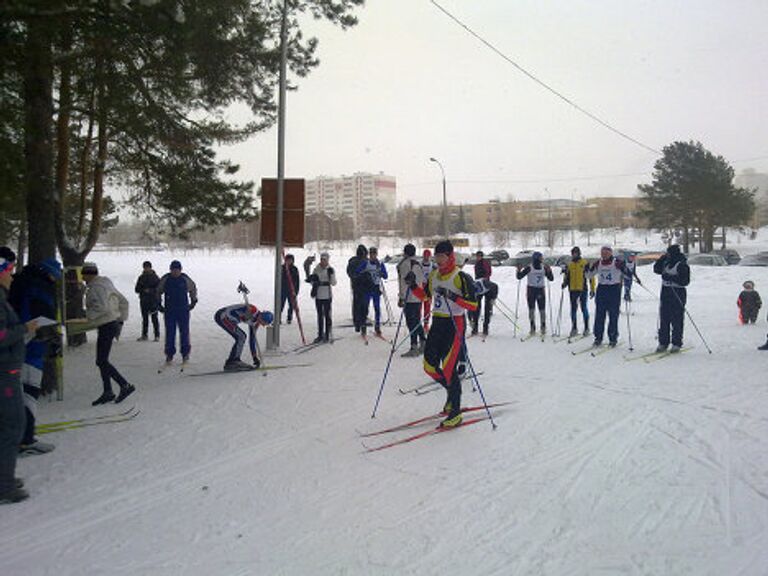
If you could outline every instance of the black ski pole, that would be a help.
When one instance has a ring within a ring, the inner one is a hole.
[[[512,336],[516,338],[517,334],[519,317],[519,312],[518,314],[519,309],[520,291],[521,282],[518,277],[517,292],[516,302],[514,318],[515,316],[515,323],[514,321],[515,326],[514,331]]]
[[[474,382],[474,384],[479,392],[486,412],[492,425],[492,429],[495,430],[497,426],[490,411],[482,389],[480,385],[478,377],[470,358],[466,341],[465,331],[461,331],[462,347],[467,364],[471,371]],[[448,311],[455,331],[459,331],[451,310],[450,300],[446,297],[445,299]]]
[[[371,418],[375,418],[376,413],[380,400],[393,356],[396,349],[396,344],[404,315],[405,307],[403,307],[398,323],[387,363],[380,387],[378,393],[374,408],[372,413]],[[410,287],[406,289],[405,298],[406,302],[410,291]]]
[[[629,315],[630,317],[629,310],[629,301],[625,300],[625,312],[627,320],[628,342],[629,350],[630,352],[634,350],[632,342],[632,338],[630,320]]]
[[[703,343],[709,354],[712,354],[712,350],[711,350],[698,327],[677,293],[676,289],[673,287],[671,287],[673,292],[679,303],[682,306],[685,313],[688,317],[695,329]]]

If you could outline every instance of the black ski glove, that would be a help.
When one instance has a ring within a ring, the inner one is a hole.
[[[162,304],[158,304],[157,309],[159,312],[164,314],[166,312],[165,308]]]
[[[333,267],[329,267],[328,270],[329,277],[331,275],[335,275],[335,271]]]
[[[408,287],[412,290],[416,288],[417,286],[415,273],[413,271],[409,271],[404,277],[404,281]]]
[[[441,286],[436,289],[435,293],[439,295],[452,301],[456,301],[458,297],[458,295],[452,292],[447,291],[444,287]]]
[[[114,338],[115,341],[119,341],[119,340],[123,326],[123,322],[119,320],[116,324],[116,328]]]
[[[190,311],[194,309],[197,303],[197,300],[195,299],[191,301],[189,305],[189,309]]]

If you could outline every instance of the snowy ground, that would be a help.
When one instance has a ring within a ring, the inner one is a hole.
[[[709,355],[690,322],[686,323],[686,354],[651,363],[628,361],[626,316],[620,318],[622,348],[594,358],[570,353],[585,343],[519,342],[510,323],[497,313],[488,341],[469,340],[469,351],[488,402],[512,401],[510,406],[495,410],[496,432],[487,422],[365,455],[357,430],[379,429],[434,412],[443,405],[443,393],[403,396],[396,388],[426,382],[419,359],[394,358],[376,420],[370,418],[390,349],[378,339],[365,346],[349,327],[335,330],[340,341],[303,354],[269,355],[270,365],[310,363],[311,367],[198,378],[189,374],[220,368],[231,343],[210,319],[216,308],[239,300],[234,288],[240,278],[251,286],[253,303],[271,309],[271,258],[266,251],[222,253],[93,253],[101,271],[129,296],[143,260],[149,257],[162,272],[176,256],[199,285],[200,303],[192,315],[193,362],[185,374],[156,372],[163,355],[160,344],[135,341],[140,329],[136,305],[112,359],[139,391],[125,403],[135,403],[142,413],[133,421],[47,435],[58,446],[52,454],[20,460],[19,468],[32,496],[27,502],[0,509],[0,572],[4,575],[334,575],[338,574],[629,575],[768,575],[768,397],[765,391],[767,354],[754,349],[766,339],[765,309],[757,326],[739,326],[735,300],[747,277],[768,297],[768,268],[694,268],[688,308],[714,353]],[[65,401],[42,402],[39,421],[47,422],[119,411],[116,406],[90,407],[100,390],[92,342],[67,354]],[[638,270],[650,292],[637,288],[631,328],[636,354],[653,349],[659,284],[648,266]],[[517,285],[511,268],[494,268],[502,300],[514,309]],[[349,323],[349,288],[343,279],[333,304],[336,324]],[[300,297],[306,330],[314,337],[314,310],[306,288]],[[294,325],[282,329],[283,351],[288,352],[300,342]],[[332,253],[332,263],[342,275],[350,250]],[[466,386],[465,405],[481,402]],[[551,294],[557,305],[560,289],[556,283]]]

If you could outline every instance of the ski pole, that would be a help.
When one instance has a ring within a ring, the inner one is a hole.
[[[561,287],[561,295],[558,312],[557,333],[558,338],[561,334],[561,327],[562,315],[563,305],[564,293],[564,289],[565,288]]]
[[[625,312],[627,320],[628,341],[629,351],[633,351],[633,349],[631,329],[629,309],[629,301],[625,301]]]
[[[465,331],[461,331],[462,347],[467,364],[472,374],[474,384],[479,392],[486,412],[492,425],[494,431],[497,427],[489,408],[482,389],[480,385],[478,377],[470,358],[466,341]],[[459,332],[451,310],[450,300],[445,298],[447,309],[454,327],[455,332]]]
[[[518,279],[517,292],[515,311],[514,318],[515,316],[515,327],[513,335],[515,338],[517,335],[518,326],[517,322],[519,321],[519,315],[518,310],[519,312],[520,289],[521,284],[520,279]]]
[[[499,306],[499,311],[515,326],[519,329],[519,327],[512,316],[513,316],[514,312],[507,304],[497,297],[495,301]]]
[[[549,309],[549,322],[550,330],[554,330],[553,311],[552,301],[551,296],[551,282],[547,279],[547,306]]]
[[[675,296],[694,327],[703,343],[709,354],[712,354],[712,350],[711,350],[698,327],[682,301],[675,288],[672,286],[672,290]]]
[[[374,408],[372,413],[371,418],[375,418],[376,413],[380,400],[391,363],[395,350],[395,344],[397,341],[403,318],[404,317],[405,307],[403,307],[398,323],[386,367],[378,393]],[[406,289],[405,298],[406,302],[410,291],[410,287]]]
[[[411,336],[422,326],[421,322],[419,322],[412,330],[397,343],[396,350],[400,348],[404,343],[408,341]]]
[[[388,296],[384,281],[380,285],[382,295],[385,303],[385,307],[387,312],[387,320],[383,324],[388,325],[386,326],[391,326],[392,322],[393,311]]]

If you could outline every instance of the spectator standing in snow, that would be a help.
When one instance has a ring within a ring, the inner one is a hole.
[[[284,263],[282,269],[281,292],[281,323],[282,321],[282,313],[285,307],[286,301],[288,304],[287,323],[291,325],[294,312],[294,305],[297,305],[297,301],[299,290],[299,282],[300,280],[298,268],[293,264],[295,260],[293,254],[287,254],[284,259]]]
[[[349,259],[346,271],[350,281],[352,293],[352,312],[355,331],[365,336],[366,330],[368,307],[367,295],[369,287],[370,276],[359,271],[363,262],[367,261],[368,251],[364,245],[361,244],[357,246],[356,255]]]
[[[215,322],[235,340],[224,366],[224,371],[241,371],[259,369],[261,362],[258,352],[258,345],[256,339],[256,331],[259,326],[271,325],[274,319],[272,313],[268,311],[259,311],[256,306],[243,303],[226,306],[219,309],[214,315]],[[242,322],[246,323],[248,327],[248,340],[253,364],[247,364],[241,360],[242,351],[246,340],[246,333],[237,325]]]
[[[21,382],[23,387],[26,421],[25,431],[21,443],[21,451],[26,455],[35,455],[49,452],[54,449],[54,444],[38,441],[34,436],[38,400],[42,393],[42,385],[44,369],[47,358],[55,356],[61,351],[61,337],[55,326],[46,326],[38,330],[35,337],[27,342],[25,358],[21,373]],[[57,302],[56,283],[61,277],[61,264],[53,258],[48,258],[37,264],[28,264],[14,277],[9,296],[9,301],[23,323],[41,316],[53,320],[57,318]]]
[[[658,335],[658,352],[665,351],[671,345],[670,352],[674,353],[679,352],[683,345],[683,337],[685,309],[687,298],[687,287],[690,281],[690,269],[685,256],[681,251],[679,245],[670,245],[665,253],[654,264],[654,273],[661,275],[662,283],[660,302],[660,325]]]
[[[24,405],[20,376],[25,354],[25,337],[34,336],[38,325],[34,320],[23,324],[7,300],[8,293],[13,281],[12,275],[16,259],[15,253],[3,245],[0,249],[0,504],[13,503],[26,499],[29,495],[23,488],[23,482],[15,477],[16,464],[20,442],[24,433],[25,419]]]
[[[427,298],[433,298],[433,322],[426,341],[423,363],[425,372],[434,380],[447,390],[447,400],[443,408],[446,417],[440,425],[444,427],[456,427],[462,423],[461,406],[461,377],[463,373],[464,345],[464,334],[466,327],[465,310],[473,312],[476,308],[473,279],[456,265],[454,250],[451,241],[445,240],[438,243],[435,248],[435,257],[438,268],[430,274],[425,287],[418,286],[415,273],[409,272],[404,279],[414,295],[423,300]]]
[[[761,307],[762,303],[759,293],[754,288],[754,282],[748,280],[743,283],[744,290],[740,293],[737,301],[737,305],[739,309],[739,319],[742,324],[754,324],[757,320],[758,314]]]
[[[425,281],[425,277],[421,262],[415,257],[416,251],[415,246],[409,243],[404,246],[404,257],[397,266],[399,292],[398,303],[399,307],[404,308],[403,312],[410,335],[410,349],[400,356],[405,357],[414,357],[419,356],[423,353],[426,338],[421,321],[421,314],[422,302],[408,287],[405,278],[409,272],[413,272],[416,284],[422,287]]]
[[[532,259],[531,264],[518,270],[516,276],[519,281],[528,275],[527,288],[527,302],[529,311],[530,329],[531,336],[536,333],[535,310],[537,306],[539,310],[541,334],[543,336],[546,332],[546,296],[545,289],[547,280],[553,281],[554,277],[551,268],[543,262],[543,257],[542,253],[537,251],[532,254]]]
[[[151,317],[154,336],[154,341],[159,341],[158,297],[157,292],[157,288],[160,280],[152,267],[152,263],[146,260],[143,264],[143,269],[136,282],[135,291],[139,296],[142,319],[142,331],[138,341],[144,341],[148,340],[148,333],[149,321]]]
[[[324,342],[330,342],[332,325],[332,288],[337,282],[334,268],[330,266],[329,261],[330,255],[323,251],[320,255],[320,262],[310,274],[309,269],[314,260],[313,256],[308,257],[304,263],[304,267],[308,282],[312,285],[311,295],[315,300],[317,314],[318,334],[314,341],[315,343]]]
[[[81,273],[86,285],[86,320],[89,326],[97,328],[96,365],[99,367],[103,386],[103,394],[92,403],[94,406],[110,402],[119,403],[135,391],[135,387],[129,383],[111,363],[109,358],[113,342],[119,338],[123,324],[128,319],[129,302],[114,286],[110,279],[104,276],[100,276],[97,265],[91,262],[87,262],[83,265]],[[112,389],[111,380],[115,381],[120,389],[119,395],[115,396]]]
[[[626,272],[624,262],[620,259],[614,257],[612,247],[607,245],[601,248],[601,258],[590,265],[588,275],[591,278],[597,277],[597,290],[595,298],[596,306],[594,328],[594,340],[593,344],[596,348],[602,344],[605,328],[605,320],[608,315],[608,326],[607,330],[610,347],[616,347],[619,335],[618,322],[620,312],[622,283]]]
[[[164,313],[165,325],[165,347],[166,363],[171,363],[176,352],[176,331],[178,327],[180,338],[180,351],[184,362],[188,361],[191,350],[190,333],[190,313],[197,303],[197,288],[193,280],[183,272],[181,263],[177,260],[173,260],[170,265],[170,271],[161,278],[157,289],[158,299],[163,300],[159,305],[160,312]]]
[[[489,259],[485,259],[483,251],[478,250],[476,253],[476,260],[474,266],[474,273],[477,287],[477,282],[486,279],[490,280],[492,272],[491,263]],[[471,334],[475,336],[478,332],[479,319],[483,305],[483,301],[488,290],[484,288],[482,292],[476,292],[477,310],[470,314],[471,328]],[[490,319],[487,309],[487,298],[486,301],[486,315]],[[481,282],[480,286],[486,286]],[[487,335],[487,330],[484,331]]]

